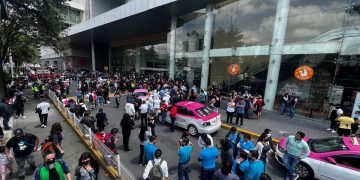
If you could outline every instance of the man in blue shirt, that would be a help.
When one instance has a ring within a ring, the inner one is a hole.
[[[157,141],[157,136],[151,136],[150,138],[150,142],[145,144],[144,146],[145,158],[146,163],[145,163],[146,165],[148,161],[153,160],[154,160],[154,156],[155,152],[157,149],[157,147],[155,145]]]
[[[249,166],[249,162],[247,156],[247,154],[243,151],[239,153],[238,159],[233,160],[232,172],[235,174],[242,180],[244,179],[244,175],[246,171],[247,172]]]
[[[258,159],[259,153],[258,155],[258,151],[254,150],[250,150],[249,153],[249,166],[246,173],[245,174],[245,179],[248,180],[256,180],[260,179],[261,174],[264,172],[264,165],[262,161]]]
[[[251,140],[251,136],[248,134],[244,134],[244,138],[241,139],[237,146],[240,150],[241,151],[243,151],[247,153],[248,154],[250,150],[254,149],[254,144]]]
[[[218,149],[214,147],[211,147],[211,143],[210,139],[207,138],[203,139],[203,140],[206,146],[207,147],[202,150],[201,150],[198,156],[198,161],[201,162],[201,180],[211,180],[212,178],[212,176],[216,169],[215,162],[218,156]]]
[[[308,144],[303,139],[305,136],[304,132],[298,131],[295,136],[288,136],[285,143],[284,142],[283,148],[285,148],[286,152],[283,159],[284,159],[284,164],[287,169],[290,176],[294,179],[300,178],[298,177],[300,176],[296,173],[295,168],[302,158],[306,158],[310,153],[310,150]]]
[[[179,163],[178,168],[178,179],[181,180],[182,180],[184,176],[185,180],[189,180],[189,174],[190,170],[189,168],[189,164],[191,153],[193,148],[192,145],[189,145],[189,140],[187,137],[183,137],[181,143],[178,148]]]
[[[236,127],[232,127],[231,129],[226,136],[226,137],[231,143],[231,147],[233,151],[233,158],[236,159],[237,155],[237,150],[236,146],[239,142],[240,140],[240,136],[239,131],[238,133]]]

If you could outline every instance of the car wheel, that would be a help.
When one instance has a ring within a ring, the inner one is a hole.
[[[189,125],[188,128],[188,132],[189,130],[190,135],[194,136],[198,134],[198,132],[197,128],[193,125]]]
[[[311,167],[308,165],[302,162],[300,162],[296,167],[296,171],[298,172],[301,179],[313,179],[314,175],[314,173]]]

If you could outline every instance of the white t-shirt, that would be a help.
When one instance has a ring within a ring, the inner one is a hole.
[[[140,111],[141,114],[148,113],[148,104],[144,103],[146,104],[141,104],[140,109],[139,107]]]
[[[130,103],[127,103],[125,106],[125,112],[129,114],[131,116],[132,116],[136,113],[135,112],[134,104]]]
[[[48,112],[50,108],[50,104],[46,102],[42,102],[38,104],[37,107],[38,108],[42,109],[41,110],[41,114],[48,114]]]
[[[168,168],[167,163],[164,159],[160,165],[163,177],[164,180],[164,177],[168,177],[169,176],[168,172]],[[144,171],[143,176],[144,179],[147,179],[151,170],[153,166],[153,161],[151,160],[152,161],[148,161],[148,163]],[[155,164],[159,164],[161,160],[162,159],[154,158],[154,160]]]
[[[160,99],[156,98],[154,101],[154,108],[155,108],[159,109],[160,107],[160,103],[161,103]]]

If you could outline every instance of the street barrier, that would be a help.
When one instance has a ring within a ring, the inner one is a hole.
[[[112,179],[131,180],[136,180],[135,176],[121,163],[119,154],[115,154],[93,133],[89,127],[80,123],[80,119],[75,116],[75,113],[71,113],[68,108],[66,108],[63,104],[58,98],[55,93],[49,90],[48,92],[48,96],[58,110],[86,146],[89,151],[104,169],[107,173]]]

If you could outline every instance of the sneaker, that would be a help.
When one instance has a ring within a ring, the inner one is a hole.
[[[26,116],[22,116],[23,119],[27,117]]]
[[[48,126],[44,125],[44,129],[45,128]]]
[[[143,165],[144,164],[140,163],[139,166],[142,167]]]
[[[293,180],[297,180],[299,178],[299,174],[295,174],[297,175],[293,176]]]
[[[336,131],[334,130],[330,131],[333,133],[336,133]]]
[[[42,123],[41,128],[44,128],[44,124],[43,125]]]
[[[333,129],[329,128],[325,130],[330,131]]]

